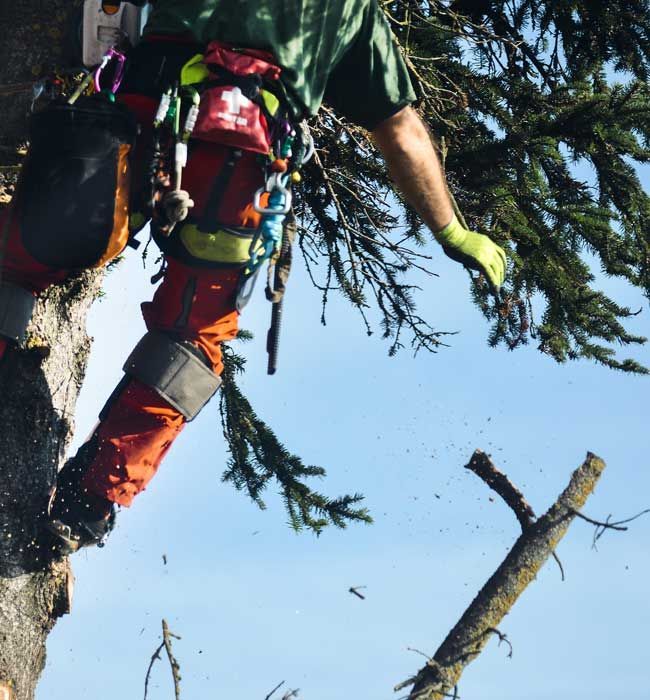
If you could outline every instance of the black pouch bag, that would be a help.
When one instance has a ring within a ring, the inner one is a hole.
[[[134,117],[127,108],[100,95],[81,99],[73,105],[65,103],[51,105],[31,117],[29,127],[30,150],[21,178],[19,189],[19,220],[23,245],[36,261],[51,267],[69,269],[101,266],[121,252],[128,242],[130,172],[129,157],[135,142],[137,125]]]

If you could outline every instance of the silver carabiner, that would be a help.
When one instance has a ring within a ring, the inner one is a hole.
[[[292,201],[292,192],[283,184],[280,173],[274,173],[267,181],[266,186],[258,189],[255,193],[253,201],[254,210],[258,213],[264,215],[287,215],[291,209]],[[284,197],[284,203],[283,207],[263,207],[261,204],[261,197],[267,192],[271,193],[275,190],[279,190]]]
[[[306,152],[302,160],[301,166],[302,165],[306,164],[313,156],[315,152],[315,145],[313,137],[307,126],[308,145],[306,151]]]

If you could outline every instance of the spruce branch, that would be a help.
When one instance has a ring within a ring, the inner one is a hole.
[[[625,372],[644,373],[648,370],[633,358],[619,357],[619,348],[642,345],[646,338],[628,330],[632,312],[600,289],[596,272],[620,279],[650,298],[650,202],[635,167],[650,160],[650,91],[646,79],[650,65],[650,14],[645,1],[601,3],[544,3],[519,0],[510,3],[398,0],[382,4],[421,97],[418,109],[434,137],[445,144],[447,177],[452,195],[471,228],[485,232],[508,249],[511,265],[501,301],[492,299],[480,275],[471,281],[470,294],[490,324],[489,343],[513,350],[534,340],[539,350],[559,362],[585,358]],[[310,276],[322,293],[323,312],[332,291],[340,291],[359,311],[369,333],[373,331],[376,313],[392,354],[408,343],[435,352],[443,343],[443,334],[417,312],[412,276],[423,268],[419,248],[428,238],[423,226],[395,189],[369,134],[327,106],[313,124],[319,161],[309,166],[299,200],[301,218],[300,244]],[[610,77],[616,70],[624,74],[620,84]]]
[[[305,480],[311,478],[324,478],[327,474],[322,467],[305,465],[301,458],[289,452],[266,423],[259,418],[249,402],[236,384],[236,375],[242,372],[245,366],[245,359],[231,348],[224,345],[224,368],[220,410],[223,430],[230,452],[228,466],[222,477],[223,481],[231,483],[239,490],[244,490],[262,510],[266,507],[262,495],[272,482],[277,482],[289,519],[289,524],[296,531],[307,529],[319,534],[329,525],[344,529],[350,522],[373,522],[367,509],[359,506],[363,499],[363,495],[355,494],[330,498],[310,487]]]

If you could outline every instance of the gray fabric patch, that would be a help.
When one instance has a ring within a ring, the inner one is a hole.
[[[36,300],[32,293],[22,288],[0,280],[0,335],[20,343],[24,340],[27,327],[31,319]]]
[[[149,331],[139,342],[127,360],[123,368],[125,373],[151,387],[165,399],[168,403],[181,412],[187,421],[192,421],[217,391],[221,384],[221,378],[212,371],[202,360],[190,350],[161,332]]]

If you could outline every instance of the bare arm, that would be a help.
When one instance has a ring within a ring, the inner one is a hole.
[[[507,260],[504,251],[484,234],[469,231],[462,226],[455,216],[439,161],[427,129],[415,111],[409,106],[377,125],[372,134],[385,159],[391,175],[409,203],[420,215],[448,256],[470,268],[484,272],[495,291],[504,281]]]
[[[411,107],[407,107],[379,124],[372,133],[375,141],[383,154],[391,175],[409,203],[420,215],[428,227],[434,232],[441,230],[452,221],[453,211],[439,161],[426,128],[417,114]]]

